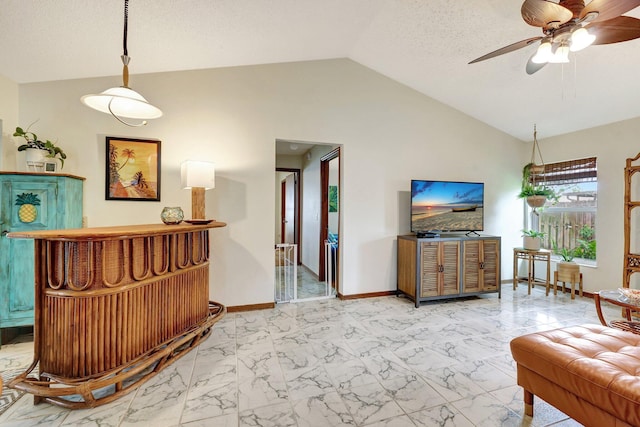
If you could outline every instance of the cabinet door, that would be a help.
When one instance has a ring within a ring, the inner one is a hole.
[[[456,295],[460,293],[459,286],[459,261],[460,245],[459,241],[446,241],[441,243],[440,257],[441,263],[441,282],[440,295]]]
[[[439,296],[440,261],[439,252],[440,244],[437,242],[429,242],[427,243],[421,243],[421,263],[420,268],[421,273],[420,296],[422,297]]]
[[[446,295],[454,295],[459,294],[459,241],[446,241],[444,242],[436,242],[422,243],[421,276],[421,288],[420,293],[421,297],[439,296]]]
[[[0,326],[5,327],[33,324],[34,306],[34,247],[32,239],[10,239],[3,235],[0,238],[0,300]],[[27,179],[14,179],[10,181],[2,181],[2,188],[0,192],[0,226],[3,232],[37,230],[46,229],[56,224],[56,195],[57,185],[53,182],[37,182]]]
[[[482,290],[486,291],[497,290],[499,285],[499,240],[484,240],[482,247],[482,262],[481,266],[482,282]]]
[[[487,291],[494,291],[498,289],[499,249],[499,244],[498,240],[475,240],[471,241],[465,241],[463,245],[463,293],[473,293]]]
[[[482,241],[479,240],[463,241],[463,293],[473,293],[481,291],[481,259]]]

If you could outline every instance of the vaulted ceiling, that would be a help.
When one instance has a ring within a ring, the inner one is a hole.
[[[502,0],[130,0],[128,45],[133,87],[136,74],[169,71],[338,58],[349,58],[524,141],[532,140],[533,125],[537,124],[539,139],[640,116],[640,83],[637,68],[640,63],[640,39],[609,45],[592,46],[571,56],[571,64],[550,64],[534,75],[526,75],[525,64],[538,45],[532,46],[469,66],[472,59],[514,42],[541,35],[541,29],[525,24],[520,15],[521,1]],[[121,65],[124,0],[0,0],[0,74],[19,83],[120,75]],[[625,15],[640,17],[640,7]]]

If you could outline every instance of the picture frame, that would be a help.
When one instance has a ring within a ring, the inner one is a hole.
[[[105,200],[140,201],[160,201],[161,166],[161,141],[153,139],[141,139],[106,136],[105,140],[106,154],[105,177]]]

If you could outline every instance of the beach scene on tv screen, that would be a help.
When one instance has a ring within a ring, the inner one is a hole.
[[[413,231],[470,231],[483,229],[483,193],[484,185],[480,183],[450,182],[433,181],[412,181],[412,206],[411,219]]]

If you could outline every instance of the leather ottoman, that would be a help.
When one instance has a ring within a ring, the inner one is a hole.
[[[511,352],[517,364],[517,381],[524,389],[525,414],[533,417],[533,396],[538,396],[585,426],[601,427],[606,426],[640,426],[640,335],[599,325],[582,325],[523,335],[511,340]]]

